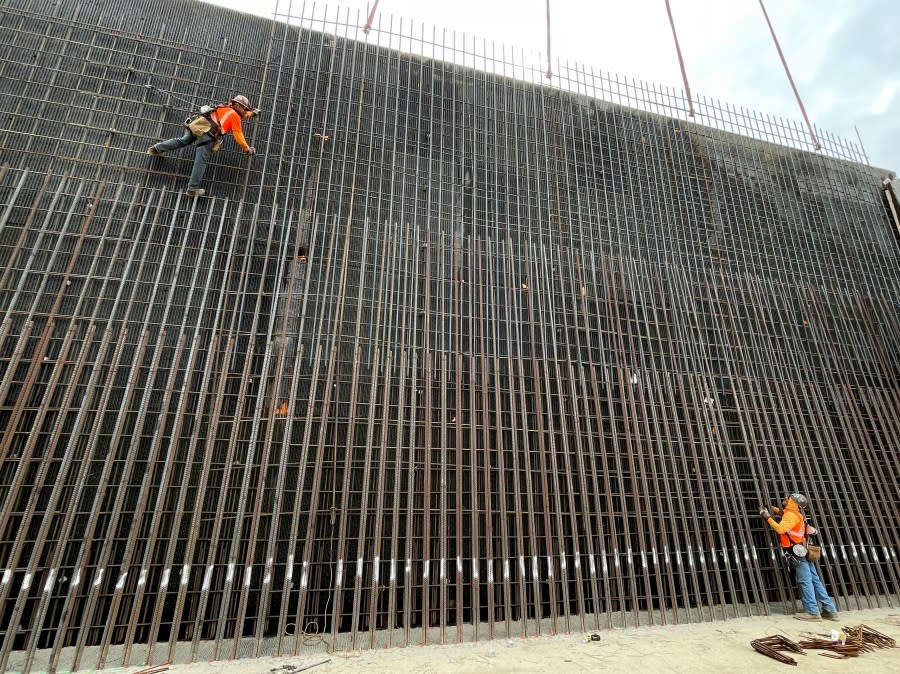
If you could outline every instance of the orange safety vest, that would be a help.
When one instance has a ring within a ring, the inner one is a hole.
[[[240,117],[237,112],[228,106],[220,106],[216,108],[215,113],[220,127],[224,133],[232,132],[235,122],[240,129]]]
[[[806,538],[806,528],[805,519],[802,513],[798,511],[794,511],[800,518],[793,528],[779,535],[782,548],[790,548],[795,544],[800,543],[804,543]]]
[[[241,115],[229,106],[218,106],[214,112],[214,120],[219,127],[219,133],[215,136],[217,140],[229,133],[233,134],[236,142],[243,150],[247,151],[249,147],[242,132]]]

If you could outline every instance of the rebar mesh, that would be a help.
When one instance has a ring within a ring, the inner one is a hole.
[[[815,522],[825,533],[823,575],[843,609],[898,602],[900,343],[898,231],[883,200],[882,171],[862,165],[856,147],[819,130],[826,151],[809,154],[799,126],[697,98],[702,125],[686,121],[683,96],[560,63],[555,84],[488,45],[458,46],[389,26],[362,33],[365,17],[306,20],[305,7],[271,22],[184,0],[146,3],[3,1],[0,5],[0,81],[3,117],[0,217],[0,662],[5,670],[82,668],[478,640],[634,624],[680,623],[764,614],[795,602],[774,541],[755,516],[760,506],[798,488],[811,497]],[[219,100],[244,92],[268,110],[250,131],[260,156],[249,162],[225,148],[208,172],[209,199],[182,195],[191,153],[149,159],[146,145],[177,132],[191,102]]]

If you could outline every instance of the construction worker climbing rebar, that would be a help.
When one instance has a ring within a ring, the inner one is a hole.
[[[766,524],[778,534],[784,557],[793,572],[801,593],[801,598],[804,611],[794,614],[795,619],[809,621],[821,621],[823,617],[828,620],[837,621],[838,617],[836,604],[828,594],[815,566],[818,556],[813,557],[810,553],[813,548],[809,542],[809,537],[818,532],[808,523],[802,511],[810,504],[805,494],[792,493],[785,496],[782,502],[782,508],[772,507],[763,507],[759,513]],[[780,521],[774,521],[773,514],[780,517]],[[820,603],[823,608],[820,613]]]
[[[237,143],[247,155],[253,156],[257,151],[247,143],[242,130],[242,120],[259,115],[260,109],[253,109],[247,97],[240,95],[232,97],[228,104],[201,108],[200,114],[185,123],[185,134],[153,144],[146,152],[153,157],[181,147],[196,144],[194,163],[186,192],[187,196],[203,196],[206,192],[201,185],[210,156],[219,150],[224,136],[231,133]]]

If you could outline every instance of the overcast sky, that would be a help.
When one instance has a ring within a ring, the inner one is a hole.
[[[871,165],[900,173],[900,4],[891,0],[765,0],[766,8],[811,121],[820,128],[858,144],[857,129]],[[802,117],[757,0],[670,0],[691,92],[802,123]],[[552,57],[558,59],[679,89],[683,87],[664,0],[550,0]],[[416,23],[416,35],[424,24],[430,37],[432,25],[515,47],[539,66],[546,61],[546,0],[380,0],[378,11],[385,27],[389,18]],[[214,3],[272,18],[274,13],[295,15],[322,14],[326,3],[298,0],[220,0]],[[345,0],[328,4],[329,16],[339,7],[364,21],[372,2]]]

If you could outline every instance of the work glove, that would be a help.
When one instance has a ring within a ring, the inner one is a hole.
[[[256,154],[256,151],[254,147],[250,147],[244,151],[248,156],[252,156]]]
[[[774,506],[772,508],[771,506],[771,511],[774,516],[779,516],[782,514],[782,510],[780,507]]]
[[[768,521],[768,519],[772,517],[772,516],[768,509],[764,508],[759,511],[759,514],[764,521]]]

